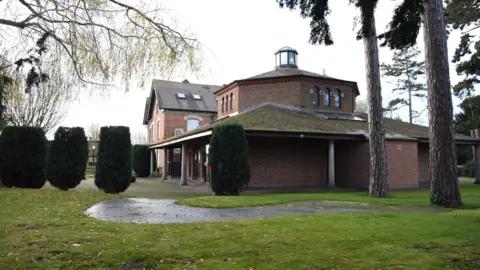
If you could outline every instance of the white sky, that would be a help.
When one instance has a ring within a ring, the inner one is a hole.
[[[284,46],[294,47],[299,53],[299,68],[321,74],[324,68],[329,76],[358,82],[362,100],[366,98],[363,42],[355,40],[355,34],[357,29],[353,30],[353,18],[358,15],[358,11],[346,1],[330,1],[332,11],[329,20],[335,44],[331,46],[313,46],[308,43],[310,30],[309,21],[301,18],[298,11],[291,11],[279,8],[275,0],[245,0],[241,1],[209,0],[163,0],[164,6],[176,13],[178,22],[188,27],[208,49],[205,59],[206,66],[202,78],[186,77],[192,83],[226,84],[236,79],[241,79],[274,69],[274,51]],[[132,132],[145,132],[145,128],[142,124],[145,100],[151,83],[147,81],[144,89],[132,87],[126,94],[123,88],[108,94],[108,96],[84,95],[70,107],[69,113],[61,125],[86,127],[92,123],[102,125],[125,125],[130,127]],[[394,7],[393,1],[380,1],[376,14],[378,33],[382,33],[391,17]],[[384,104],[395,96],[390,93],[393,85],[388,83],[389,79],[382,79],[383,98]],[[448,41],[450,59],[459,41],[459,33],[453,33]],[[392,53],[388,48],[380,48],[380,62],[390,62]],[[450,63],[450,69],[452,84],[456,83],[459,79],[454,70],[454,65]],[[423,33],[419,33],[419,46],[423,51]],[[407,115],[404,110],[400,115],[407,120]],[[460,102],[454,97],[454,107]],[[425,112],[424,119],[428,118]],[[176,80],[186,79],[182,77]]]

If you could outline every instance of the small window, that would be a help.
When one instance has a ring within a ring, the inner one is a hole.
[[[199,127],[199,120],[195,119],[188,119],[187,122],[187,131],[189,131],[195,129]]]
[[[201,100],[201,96],[196,94],[194,94],[193,97],[195,100]]]
[[[160,120],[158,120],[157,123],[157,138],[160,139]]]
[[[177,98],[181,99],[185,99],[186,97],[184,93],[177,93]]]
[[[319,104],[319,89],[316,87],[313,88],[312,104],[315,105],[315,106]]]
[[[230,96],[230,110],[233,111],[233,93],[231,93]]]
[[[337,88],[336,90],[335,88],[334,97],[334,101],[335,107],[340,107],[341,103],[341,91]]]
[[[225,111],[225,104],[224,99],[225,101],[224,97],[222,97],[221,104],[221,112],[224,113]]]
[[[327,87],[324,91],[324,106],[330,106],[330,91]]]
[[[289,52],[288,55],[288,64],[291,65],[295,65],[295,54],[293,52]]]

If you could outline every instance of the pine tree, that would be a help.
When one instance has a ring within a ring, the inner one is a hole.
[[[386,32],[378,36],[386,41],[381,45],[387,45],[392,49],[399,49],[405,46],[416,44],[416,40],[421,26],[423,25],[426,57],[428,97],[429,127],[429,146],[431,190],[430,198],[432,204],[450,207],[456,207],[462,205],[458,181],[457,163],[453,113],[453,107],[448,60],[447,36],[444,9],[442,0],[427,0],[423,1],[413,0],[404,0],[396,9]]]
[[[386,197],[388,194],[388,186],[387,177],[388,175],[385,133],[382,120],[383,116],[380,74],[380,68],[378,48],[378,42],[376,32],[374,15],[378,0],[349,0],[349,2],[354,4],[360,11],[361,28],[357,34],[357,39],[363,39],[366,64],[366,72],[368,111],[369,140],[370,160],[370,173],[369,196],[374,197]],[[330,13],[329,2],[325,0],[320,1],[314,0],[277,0],[281,8],[286,7],[292,10],[298,7],[303,18],[307,17],[311,19],[310,43],[315,44],[333,45],[333,40],[330,32],[330,28],[326,18]]]
[[[454,87],[454,94],[463,99],[472,97],[475,90],[475,85],[480,84],[480,2],[477,0],[447,0],[446,15],[446,21],[453,30],[461,30],[462,34],[460,42],[453,56],[453,63],[456,63],[456,71],[459,76],[465,76],[463,80],[457,83]]]
[[[416,46],[407,46],[396,51],[393,56],[391,64],[382,63],[381,67],[384,74],[384,76],[395,78],[395,86],[392,92],[401,96],[390,101],[386,109],[389,111],[397,111],[401,108],[407,106],[409,111],[409,123],[413,123],[413,120],[420,117],[425,110],[413,110],[413,98],[424,100],[427,95],[427,89],[425,83],[419,82],[418,83],[419,77],[424,77],[425,73],[425,61],[418,61],[417,59],[421,52],[419,50]],[[407,98],[404,97],[406,94]]]

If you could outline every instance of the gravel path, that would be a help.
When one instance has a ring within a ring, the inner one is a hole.
[[[306,214],[325,212],[431,212],[438,212],[443,210],[424,207],[408,208],[391,208],[383,206],[366,205],[358,204],[335,202],[297,202],[280,205],[274,205],[258,207],[244,208],[228,208],[222,209],[190,207],[175,204],[173,200],[144,199],[134,198],[128,199],[120,199],[104,201],[93,206],[84,212],[86,215],[100,220],[122,222],[147,223],[181,223],[211,221],[231,220],[252,219],[283,215]]]

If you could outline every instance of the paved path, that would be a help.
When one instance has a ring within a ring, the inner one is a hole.
[[[108,221],[144,223],[181,223],[211,221],[232,220],[251,219],[282,215],[305,214],[324,212],[400,212],[404,211],[411,212],[437,212],[442,210],[423,207],[411,208],[391,208],[383,206],[366,205],[336,202],[298,202],[279,205],[245,208],[228,208],[224,209],[202,208],[183,206],[175,204],[173,200],[144,199],[134,198],[129,199],[122,199],[110,200],[99,203],[86,210],[85,214],[96,219]]]

